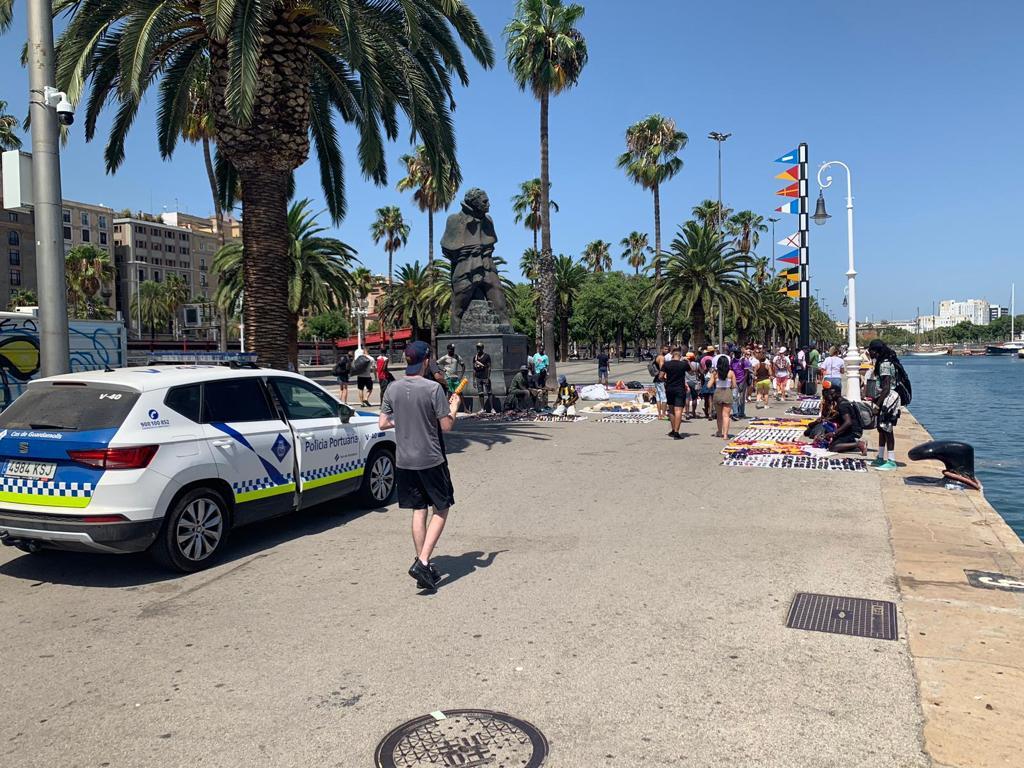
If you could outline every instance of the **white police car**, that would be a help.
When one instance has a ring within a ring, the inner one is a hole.
[[[379,430],[376,414],[357,413],[305,377],[277,370],[215,366],[171,365],[68,374],[35,381],[0,416],[0,541],[30,552],[45,548],[116,552],[150,551],[162,562],[183,572],[198,570],[210,564],[233,527],[359,492],[371,505],[388,502],[394,487],[394,432]]]

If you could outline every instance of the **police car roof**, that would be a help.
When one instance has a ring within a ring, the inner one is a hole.
[[[239,368],[210,364],[175,364],[122,368],[110,371],[95,370],[60,375],[38,380],[45,383],[72,382],[125,386],[142,392],[163,389],[170,387],[213,380],[269,375],[291,377],[309,381],[306,377],[291,372],[274,369],[264,369],[247,367]]]

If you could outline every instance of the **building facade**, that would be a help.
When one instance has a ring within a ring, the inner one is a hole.
[[[990,322],[998,319],[1002,317],[1010,315],[1010,308],[992,304],[989,309],[989,318]]]
[[[990,320],[990,304],[987,300],[975,299],[968,299],[963,301],[951,300],[940,301],[938,317],[952,320],[951,326],[965,321],[978,325],[987,325]]]

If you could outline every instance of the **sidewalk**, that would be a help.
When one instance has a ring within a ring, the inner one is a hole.
[[[679,766],[924,768],[923,744],[946,766],[992,766],[1019,734],[1020,667],[1006,627],[1021,621],[1020,596],[962,586],[962,567],[1004,571],[1021,562],[991,513],[974,507],[949,514],[905,495],[936,492],[903,488],[897,475],[722,467],[712,421],[684,425],[685,441],[670,441],[665,424],[602,424],[593,419],[575,424],[460,424],[447,440],[457,502],[436,560],[447,582],[434,596],[419,595],[404,572],[412,558],[407,515],[397,510],[318,509],[237,534],[227,563],[198,575],[168,579],[144,560],[58,554],[35,558],[0,550],[0,601],[7,619],[0,627],[7,693],[0,702],[0,762],[20,766],[305,766],[370,767],[377,742],[396,724],[438,710],[486,707],[534,723],[550,740],[549,768]],[[897,601],[901,641],[880,641],[785,628],[787,610],[797,590]],[[642,365],[613,366],[612,378],[645,380]],[[564,366],[572,382],[594,377],[591,363]],[[900,435],[901,457],[913,438]],[[1002,671],[1006,687],[988,684]]]

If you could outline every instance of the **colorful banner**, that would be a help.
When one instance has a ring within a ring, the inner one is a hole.
[[[797,199],[776,208],[775,211],[784,213],[797,214],[800,212],[800,201]]]
[[[794,165],[794,166],[775,176],[775,178],[787,181],[799,181],[799,165]]]
[[[787,153],[776,159],[775,162],[791,164],[799,162],[799,149],[794,149]]]
[[[779,271],[779,274],[790,281],[799,282],[800,274],[800,268],[798,266]]]
[[[799,249],[800,245],[800,233],[797,232],[787,237],[782,240],[778,241],[778,245],[788,248]]]
[[[799,250],[794,250],[777,259],[777,261],[790,264],[799,264]]]
[[[777,195],[791,198],[800,196],[799,187],[799,183],[797,182],[778,190],[775,194]]]

